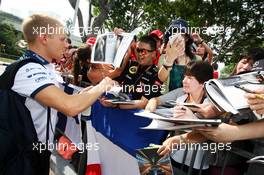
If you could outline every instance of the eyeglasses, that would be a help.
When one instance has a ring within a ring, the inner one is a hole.
[[[149,52],[153,52],[155,50],[150,50],[142,48],[138,48],[136,49],[137,53],[147,54],[145,53]]]

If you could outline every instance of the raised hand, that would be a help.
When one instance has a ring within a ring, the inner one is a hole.
[[[194,41],[194,42],[199,43],[203,40],[202,39],[198,33],[192,33],[192,37]]]
[[[185,53],[185,40],[183,36],[179,34],[177,34],[170,38],[170,39],[167,45],[166,50],[166,59],[167,65],[172,65],[176,59],[184,55]]]

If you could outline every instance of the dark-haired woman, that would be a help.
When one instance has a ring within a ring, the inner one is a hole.
[[[159,66],[160,64],[159,74],[158,74],[161,81],[166,82],[163,84],[167,85],[167,89],[166,92],[182,87],[182,83],[184,71],[185,66],[191,61],[194,60],[196,61],[201,59],[201,58],[194,55],[192,51],[192,45],[193,41],[189,34],[184,33],[186,34],[178,34],[171,36],[166,46],[166,51],[165,58],[161,59],[160,58]]]
[[[196,53],[195,54],[201,57],[203,61],[206,61],[211,64],[212,63],[213,53],[211,49],[200,36],[198,33],[194,33],[193,32],[192,37],[197,46],[196,51]]]
[[[149,101],[146,107],[146,110],[153,112],[157,106],[163,104],[167,101],[172,100],[182,103],[184,102],[188,103],[201,104],[207,103],[207,101],[204,89],[204,82],[209,80],[213,78],[213,68],[209,63],[201,61],[191,61],[186,65],[184,73],[183,85],[183,89],[177,89],[157,98],[154,98]],[[162,154],[166,154],[171,153],[172,161],[172,165],[179,168],[182,164],[187,169],[191,162],[193,150],[187,152],[186,158],[184,162],[183,162],[185,150],[171,151],[171,146],[172,148],[173,143],[178,144],[188,144],[183,140],[181,140],[182,136],[177,135],[173,137],[168,138],[163,144],[163,148],[160,148]],[[175,106],[174,117],[181,118],[197,118],[192,112],[191,110],[186,107],[182,106]],[[196,158],[194,162],[194,168],[197,169],[193,171],[194,174],[198,174],[201,164],[202,157],[204,156],[204,151],[199,149],[196,154]],[[204,169],[203,173],[204,175],[207,168],[208,170],[209,165],[205,163],[201,169]],[[184,95],[179,95],[181,90],[183,91]]]
[[[80,47],[77,51],[76,57],[74,58],[73,71],[72,70],[74,77],[74,84],[80,86],[87,86],[91,84],[91,82],[88,78],[87,74],[90,68],[91,52],[91,48],[89,45],[85,45],[85,46]]]

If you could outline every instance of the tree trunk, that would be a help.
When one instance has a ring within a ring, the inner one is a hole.
[[[110,10],[114,7],[114,0],[110,0],[108,4],[107,1],[108,0],[99,0],[99,5],[100,13],[94,20],[92,27],[92,28],[94,32],[97,27],[98,30],[97,31],[101,29],[104,22],[107,18]]]
[[[91,21],[93,16],[92,15],[92,0],[88,0],[89,6],[89,11],[88,18],[88,22],[87,24],[90,28],[91,24]]]
[[[78,7],[77,15],[78,19],[78,21],[79,31],[81,36],[82,42],[85,42],[86,40],[86,34],[84,28],[83,18],[80,8]],[[73,9],[75,9],[75,7],[77,0],[68,0]],[[74,25],[73,27],[75,27]]]

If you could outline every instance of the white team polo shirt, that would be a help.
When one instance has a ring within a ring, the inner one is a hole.
[[[35,95],[42,90],[47,87],[51,85],[56,85],[54,86],[60,87],[56,79],[57,75],[54,70],[53,64],[47,64],[43,66],[37,63],[27,63],[19,69],[15,77],[14,84],[12,90],[16,92],[20,95],[26,98],[25,102],[25,106],[27,107],[30,112],[37,134],[39,141],[46,144],[46,137],[47,115],[47,107],[42,105],[34,99]],[[49,128],[49,141],[53,143],[56,122],[57,120],[57,111],[51,108],[51,114]]]

